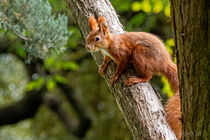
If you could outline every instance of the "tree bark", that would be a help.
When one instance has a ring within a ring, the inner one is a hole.
[[[208,41],[210,34],[209,23],[210,10],[206,0],[189,0],[191,1],[183,0],[171,0],[171,14],[174,31],[175,41],[176,47],[178,68],[179,72],[180,86],[180,93],[182,105],[182,112],[183,130],[182,135],[183,139],[189,140],[196,139],[210,139],[210,94],[208,93],[210,90],[210,84],[209,80],[210,70],[209,66],[210,58],[210,45]]]
[[[172,140],[176,139],[174,133],[172,132],[165,119],[165,112],[163,107],[161,103],[157,92],[155,92],[150,83],[146,83],[136,84],[132,86],[125,86],[123,82],[131,76],[136,74],[135,73],[132,68],[127,68],[124,74],[122,74],[117,82],[112,86],[108,85],[124,117],[135,140],[146,139],[158,140],[159,139],[168,139]],[[67,5],[75,19],[77,25],[80,30],[84,40],[90,31],[88,23],[88,18],[93,14],[98,17],[98,16],[102,15],[106,17],[106,20],[109,26],[109,30],[114,33],[124,33],[123,28],[119,21],[118,17],[111,4],[108,0],[65,0]],[[105,73],[105,80],[108,84],[110,76],[114,73],[115,67],[113,61],[108,67]],[[91,53],[98,65],[101,63],[103,58],[100,53]]]

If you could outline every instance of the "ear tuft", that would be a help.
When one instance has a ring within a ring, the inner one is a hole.
[[[97,30],[98,28],[98,24],[94,16],[95,15],[91,15],[89,19],[89,25],[91,29],[91,31]]]
[[[100,16],[98,19],[99,26],[101,24],[99,23],[104,23],[105,25],[105,20],[104,16]]]
[[[101,15],[98,19],[99,29],[102,33],[103,31],[103,34],[109,36],[108,26],[107,25],[105,21],[105,18],[102,16]]]
[[[107,26],[102,22],[101,24],[100,22],[100,26],[99,30],[103,32],[105,36],[107,32]]]

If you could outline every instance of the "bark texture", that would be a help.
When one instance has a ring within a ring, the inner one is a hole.
[[[210,94],[208,93],[210,90],[210,84],[209,80],[210,70],[209,64],[210,60],[210,45],[208,41],[209,40],[210,32],[209,26],[210,24],[210,10],[206,0],[171,0],[171,12],[172,22],[174,30],[178,66],[180,83],[180,92],[182,104],[182,114],[183,130],[182,135],[183,139],[189,140],[196,139],[210,139]]]
[[[161,139],[172,140],[176,139],[175,135],[171,130],[166,122],[165,117],[165,112],[158,95],[154,90],[150,84],[151,83],[145,83],[137,84],[128,87],[124,85],[124,81],[128,79],[131,75],[135,75],[135,74],[132,68],[127,68],[124,74],[122,74],[117,82],[112,87],[108,85],[124,117],[135,140],[149,139],[156,140]],[[88,18],[93,14],[98,17],[102,15],[106,17],[106,21],[109,26],[109,30],[114,33],[124,33],[123,28],[119,21],[118,17],[111,4],[108,0],[65,0],[67,5],[75,19],[77,25],[78,25],[84,40],[90,31],[88,23]],[[109,79],[114,72],[115,66],[113,61],[108,67],[105,73],[105,79],[108,84]],[[102,63],[103,56],[99,53],[93,53],[92,55],[98,65]]]

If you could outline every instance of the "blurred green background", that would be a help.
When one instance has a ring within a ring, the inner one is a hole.
[[[82,109],[86,112],[88,117],[91,121],[91,125],[87,130],[85,136],[79,138],[68,131],[56,113],[51,110],[44,102],[38,109],[34,117],[26,119],[14,124],[0,126],[0,140],[76,140],[80,139],[87,140],[131,140],[132,137],[117,105],[103,79],[98,73],[98,68],[91,56],[84,48],[85,41],[83,40],[77,27],[63,0],[50,0],[46,6],[51,14],[55,15],[52,20],[59,18],[59,14],[63,14],[62,21],[66,19],[66,23],[57,21],[52,26],[41,26],[36,24],[39,20],[41,24],[49,25],[43,21],[36,19],[33,24],[41,28],[45,28],[46,30],[30,27],[27,21],[22,20],[20,14],[22,9],[11,9],[10,13],[6,10],[0,9],[0,22],[6,19],[13,25],[21,25],[19,30],[6,25],[5,27],[3,21],[0,30],[0,106],[1,108],[19,101],[29,92],[42,87],[44,83],[44,78],[47,79],[46,85],[48,94],[53,95],[61,101],[61,104],[72,121],[77,123],[78,115],[71,103],[63,93],[59,86],[60,84],[69,86],[78,100],[82,105]],[[121,22],[124,26],[125,30],[130,31],[143,31],[150,32],[159,36],[165,43],[167,49],[173,57],[174,48],[174,44],[170,22],[170,6],[168,0],[110,0],[117,13]],[[173,95],[166,79],[155,75],[151,81],[153,86],[162,96],[163,105],[168,97]],[[35,50],[27,48],[39,45],[36,41],[42,38],[43,42],[39,43],[45,43],[45,39],[37,35],[39,33],[35,30],[42,30],[42,33],[50,36],[64,36],[60,40],[56,39],[56,41],[49,40],[48,45],[42,46],[42,50]],[[41,72],[38,70],[31,74],[27,69],[33,65],[41,66]],[[31,37],[32,41],[23,40],[21,37],[16,35],[14,31],[17,31],[29,38]],[[0,3],[2,7],[6,7],[11,4],[11,0],[2,0]],[[63,29],[53,30],[53,27],[58,27],[63,25]],[[37,64],[36,58],[42,63]],[[44,11],[37,14],[46,14]],[[65,35],[62,31],[66,29]],[[41,0],[33,0],[40,2],[41,5]],[[15,16],[10,20],[11,15]],[[24,13],[26,17],[28,13]],[[37,8],[37,11],[42,10]],[[7,12],[10,14],[3,14]]]

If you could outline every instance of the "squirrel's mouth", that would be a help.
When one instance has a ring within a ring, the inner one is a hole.
[[[92,45],[86,45],[86,47],[87,51],[92,52],[97,52],[99,49]]]
[[[98,49],[94,50],[87,50],[90,52],[98,52]]]

